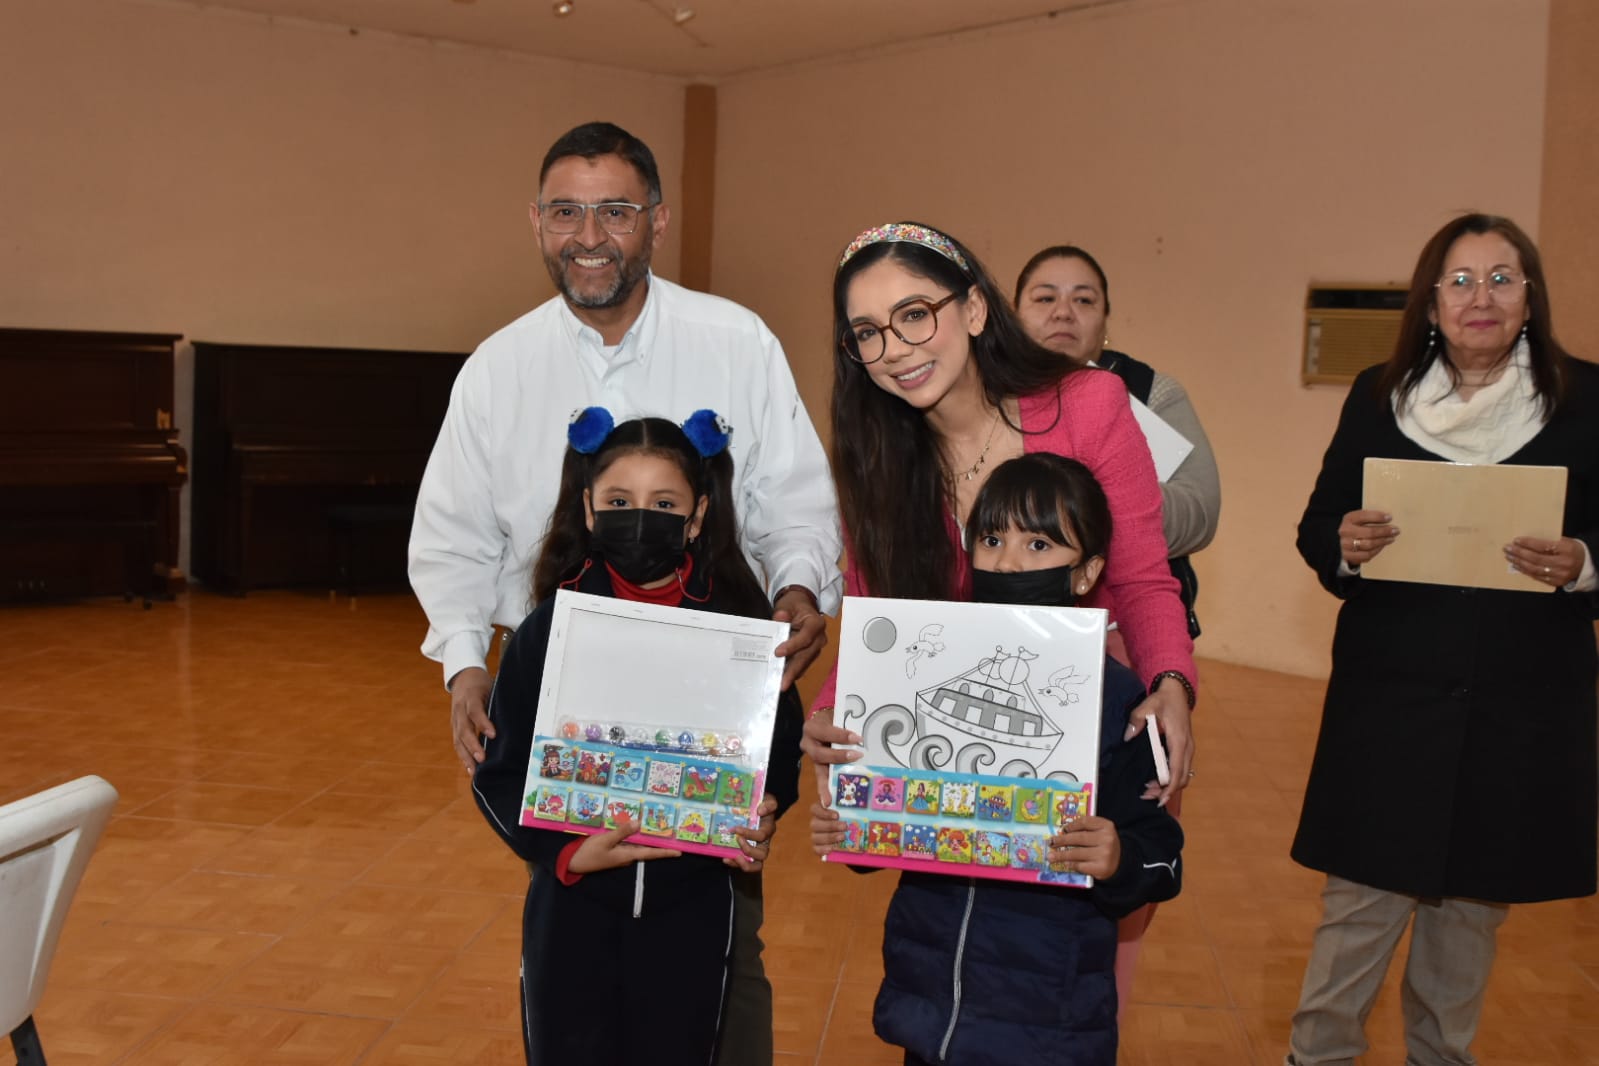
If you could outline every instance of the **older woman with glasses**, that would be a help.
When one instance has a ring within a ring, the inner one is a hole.
[[[1292,854],[1297,862],[1327,874],[1324,905],[1293,1024],[1289,1061],[1300,1066],[1351,1062],[1366,1049],[1363,1026],[1403,932],[1412,933],[1402,992],[1409,1063],[1473,1063],[1469,1053],[1507,904],[1591,895],[1596,890],[1596,649],[1592,621],[1599,613],[1594,553],[1599,547],[1599,368],[1571,357],[1556,343],[1540,259],[1532,241],[1509,219],[1471,213],[1450,221],[1427,242],[1416,266],[1393,358],[1359,376],[1352,387],[1299,529],[1298,549],[1328,590],[1341,599],[1322,723]],[[1361,568],[1405,534],[1361,492],[1366,457],[1563,467],[1568,471],[1561,537],[1519,536],[1503,547],[1504,564],[1529,578],[1525,592],[1365,579]]]

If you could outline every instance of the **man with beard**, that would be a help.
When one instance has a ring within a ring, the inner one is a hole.
[[[685,289],[650,272],[651,256],[670,223],[653,155],[642,141],[610,123],[587,123],[560,137],[545,155],[531,221],[558,295],[486,339],[462,368],[420,488],[410,543],[410,579],[430,623],[421,651],[443,663],[456,754],[469,774],[484,757],[480,737],[494,735],[485,710],[491,680],[485,667],[492,625],[514,629],[530,611],[531,567],[553,508],[571,414],[593,404],[607,408],[617,420],[657,415],[681,422],[697,409],[713,409],[731,425],[738,517],[745,551],[770,592],[777,619],[791,624],[791,636],[776,652],[785,658],[785,688],[816,658],[826,641],[822,610],[836,608],[841,583],[836,567],[841,550],[835,497],[823,449],[800,400],[779,342],[755,314],[726,300]],[[742,1066],[771,1060],[771,993],[760,962],[761,895],[758,875],[740,877],[732,980],[721,1062]]]

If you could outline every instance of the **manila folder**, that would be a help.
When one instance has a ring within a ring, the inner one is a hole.
[[[1511,569],[1502,548],[1519,535],[1555,539],[1561,532],[1567,473],[1565,467],[1460,464],[1451,462],[1368,458],[1364,460],[1363,507],[1390,513],[1401,535],[1360,568],[1363,578],[1522,591],[1553,591],[1552,587]]]

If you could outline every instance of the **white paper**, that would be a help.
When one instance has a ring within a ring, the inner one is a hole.
[[[1146,439],[1154,460],[1158,480],[1164,484],[1172,477],[1195,446],[1167,422],[1135,397],[1129,396],[1132,412]]]
[[[865,763],[927,770],[1090,783],[1095,779],[1098,761],[1106,611],[1090,608],[1052,608],[847,597],[841,623],[838,686],[840,723],[864,737]],[[961,707],[945,706],[969,696]]]

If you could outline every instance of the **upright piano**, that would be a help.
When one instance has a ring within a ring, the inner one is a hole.
[[[192,570],[210,587],[242,594],[252,587],[344,584],[351,566],[366,569],[362,584],[404,584],[404,544],[420,479],[443,418],[453,381],[465,357],[463,353],[227,344],[196,341],[193,492],[191,516]]]
[[[0,600],[121,593],[149,598],[182,585],[178,564],[178,506],[187,464],[173,420],[174,345],[181,335],[0,328],[0,542]]]

